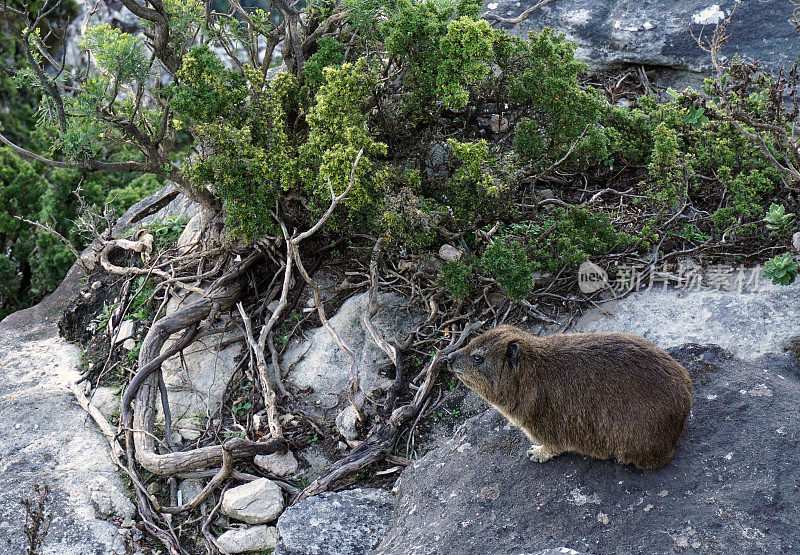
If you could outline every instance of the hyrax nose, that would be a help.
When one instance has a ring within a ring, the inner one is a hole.
[[[453,352],[447,356],[447,360],[450,365],[454,364],[457,358],[458,358],[458,354],[457,352]]]

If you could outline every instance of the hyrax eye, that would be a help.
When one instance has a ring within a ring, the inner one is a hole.
[[[471,358],[474,363],[474,364],[479,365],[483,363],[485,358],[479,355],[472,355],[472,357]]]

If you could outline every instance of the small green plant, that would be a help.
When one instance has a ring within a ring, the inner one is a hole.
[[[92,331],[102,331],[108,324],[114,311],[118,307],[118,303],[104,303],[103,307],[94,319],[90,322],[89,327]]]
[[[683,122],[687,123],[692,126],[698,128],[708,121],[705,111],[703,107],[689,107],[686,112],[682,117]]]
[[[187,223],[186,218],[178,217],[169,217],[163,221],[146,227],[154,236],[155,249],[159,250],[175,246]]]
[[[785,205],[772,203],[769,208],[763,220],[770,231],[777,235],[787,235],[790,230],[790,227],[795,217],[794,213],[786,213]]]
[[[445,287],[452,296],[457,299],[462,299],[467,297],[470,293],[472,288],[473,270],[471,266],[459,261],[446,261],[443,265],[439,273],[438,282]]]
[[[771,259],[766,261],[763,276],[771,279],[773,284],[778,285],[790,285],[795,281],[798,271],[798,265],[792,259],[790,252],[775,256]]]
[[[241,401],[234,404],[231,409],[233,413],[237,416],[242,416],[248,412],[253,406],[251,402],[247,401]]]
[[[705,233],[698,228],[696,224],[686,224],[683,230],[683,236],[689,241],[696,244],[701,244],[709,240],[711,237],[709,234]]]

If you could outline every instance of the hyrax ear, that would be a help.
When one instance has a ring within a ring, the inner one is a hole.
[[[506,358],[510,367],[516,367],[518,360],[520,347],[518,341],[511,341],[507,346]]]

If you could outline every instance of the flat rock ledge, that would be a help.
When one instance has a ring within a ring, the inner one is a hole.
[[[305,499],[286,509],[277,522],[279,540],[276,553],[284,555],[356,555],[370,553],[383,536],[395,505],[395,497],[386,490],[371,488],[358,488],[339,492],[328,492]]]
[[[405,470],[397,487],[398,504],[377,554],[532,553],[559,545],[585,553],[675,553],[687,550],[706,553],[788,553],[800,551],[800,470],[798,444],[800,440],[800,368],[793,353],[767,354],[753,361],[739,360],[717,346],[686,345],[670,351],[689,371],[695,385],[693,410],[675,458],[664,468],[652,472],[573,454],[564,455],[542,464],[530,462],[524,455],[529,443],[523,433],[507,423],[494,409],[467,420],[455,434]]]

